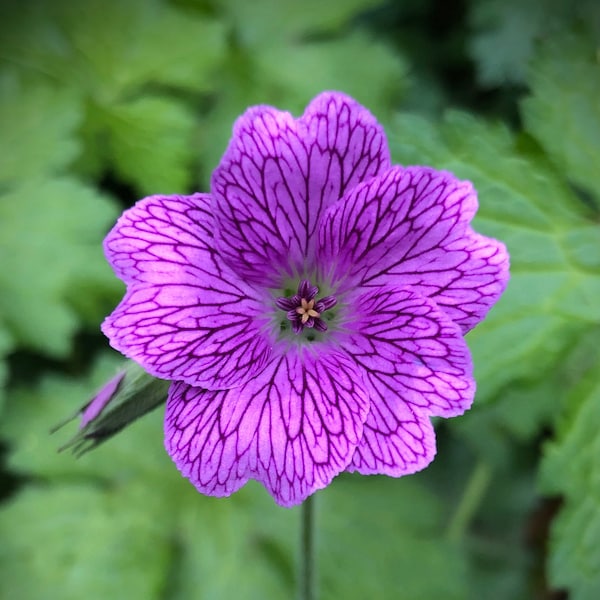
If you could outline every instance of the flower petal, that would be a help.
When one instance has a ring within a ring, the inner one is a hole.
[[[363,369],[370,389],[371,409],[365,425],[363,437],[348,470],[369,474],[404,475],[416,472],[429,464],[435,455],[435,437],[429,416],[454,416],[462,413],[471,405],[475,391],[470,354],[458,327],[434,302],[407,289],[383,287],[355,295],[349,304],[357,313],[354,321],[345,323],[350,332],[341,343]]]
[[[407,404],[416,412],[433,416],[450,417],[460,415],[471,406],[475,391],[471,355],[459,327],[430,299],[421,296],[410,289],[395,288],[387,286],[370,290],[361,294],[355,293],[349,300],[340,318],[344,320],[347,333],[339,336],[339,343],[366,372],[369,384],[373,388],[372,404],[376,404],[381,398]]]
[[[503,291],[508,280],[508,255],[503,244],[474,232],[468,225],[477,209],[476,194],[470,182],[459,181],[452,174],[423,167],[393,167],[383,175],[356,187],[340,202],[330,207],[321,224],[319,235],[318,263],[323,266],[321,276],[335,283],[343,290],[359,285],[365,287],[388,285],[410,286],[424,296],[431,297],[466,331],[475,326],[485,315]]]
[[[367,392],[360,379],[355,377],[355,365],[346,355],[337,351],[329,351],[319,356],[308,350],[303,351],[292,347],[276,359],[257,377],[234,391],[209,392],[178,382],[172,383],[165,420],[165,446],[179,469],[202,493],[218,496],[227,496],[239,489],[250,477],[262,482],[278,503],[286,507],[298,504],[315,491],[328,485],[334,477],[348,465],[361,438],[369,404]]]
[[[371,409],[364,426],[363,437],[356,450],[352,461],[346,470],[350,472],[358,472],[364,475],[381,474],[398,477],[414,473],[426,467],[434,458],[436,451],[434,429],[428,417],[413,410],[407,405],[382,396],[377,402],[372,402]]]
[[[296,120],[288,113],[265,106],[251,108],[236,122],[232,139],[219,166],[213,174],[212,187],[217,225],[217,248],[239,275],[256,283],[279,288],[283,277],[301,275],[313,263],[316,232],[323,211],[361,181],[371,178],[389,167],[389,152],[383,130],[369,112],[352,99],[342,94],[329,92],[320,95],[312,101],[301,118]]]
[[[182,380],[190,384],[215,389],[235,387],[258,373],[269,359],[272,345],[269,332],[268,309],[273,301],[239,279],[214,253],[211,236],[212,222],[207,196],[198,195],[189,197],[149,197],[125,212],[107,238],[105,244],[107,255],[116,272],[129,284],[125,298],[103,324],[102,328],[114,348],[138,362],[151,374],[161,378]]]
[[[212,241],[214,226],[210,208],[210,196],[206,194],[195,194],[191,196],[150,196],[140,201],[133,207],[123,213],[104,241],[105,254],[117,276],[127,283],[141,282],[158,284],[180,282],[183,272],[196,276],[204,263],[211,262],[210,257],[215,255]]]

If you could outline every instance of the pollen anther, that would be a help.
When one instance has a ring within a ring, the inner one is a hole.
[[[296,308],[296,313],[301,316],[302,324],[306,324],[309,318],[320,318],[320,313],[314,310],[315,302],[314,298],[309,301],[302,297],[301,302],[301,306]]]
[[[276,305],[281,309],[287,311],[287,318],[291,321],[292,329],[296,334],[301,333],[305,327],[310,328],[314,328],[318,331],[323,332],[327,330],[327,325],[321,318],[322,313],[336,304],[336,299],[332,296],[328,296],[320,300],[315,300],[318,293],[318,288],[311,285],[308,280],[302,280],[299,284],[297,294],[289,298],[281,297],[276,299]]]

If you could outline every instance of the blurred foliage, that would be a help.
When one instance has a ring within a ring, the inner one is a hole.
[[[427,471],[401,480],[342,476],[316,498],[321,598],[499,599],[594,600],[600,595],[600,373],[600,170],[600,4],[593,0],[450,0],[334,0],[328,2],[281,0],[101,0],[10,1],[0,3],[0,289],[0,440],[7,460],[0,475],[0,597],[30,600],[85,598],[290,598],[294,590],[299,511],[279,509],[259,485],[251,484],[226,501],[202,497],[178,474],[162,447],[161,410],[141,420],[121,435],[79,460],[55,451],[74,431],[48,436],[50,427],[83,404],[122,364],[122,359],[96,350],[104,344],[97,326],[119,299],[123,289],[102,258],[101,240],[120,212],[143,194],[205,190],[237,116],[253,103],[273,104],[297,114],[322,89],[342,89],[370,108],[386,126],[395,162],[431,164],[473,181],[481,199],[475,228],[506,242],[513,258],[510,288],[486,321],[468,336],[476,367],[478,393],[475,407],[461,418],[437,423],[439,456]]]
[[[600,33],[600,5],[594,0],[472,0],[469,20],[473,35],[466,41],[469,52],[476,63],[478,82],[485,87],[506,84],[520,85],[529,83],[528,63],[535,57],[539,40],[547,40],[565,34],[565,26],[584,26],[597,38]]]

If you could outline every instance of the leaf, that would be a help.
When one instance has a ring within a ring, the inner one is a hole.
[[[540,468],[540,483],[543,492],[553,494],[562,493],[565,497],[564,505],[552,527],[548,565],[551,582],[555,587],[564,587],[570,590],[569,597],[575,600],[590,600],[597,597],[600,592],[600,550],[596,541],[600,535],[600,444],[600,381],[597,372],[599,354],[596,343],[589,355],[594,358],[587,363],[587,371],[578,384],[570,390],[565,399],[565,413],[557,430],[556,439],[545,446],[545,455]],[[600,328],[593,332],[597,343]]]
[[[272,48],[257,53],[264,84],[274,90],[281,89],[281,103],[294,112],[300,113],[312,97],[327,89],[340,90],[352,96],[371,110],[374,114],[385,115],[393,104],[392,100],[400,96],[406,84],[408,67],[400,55],[392,51],[390,47],[363,32],[357,31],[338,38],[307,43],[291,43],[280,48],[275,53]]]
[[[48,436],[49,425],[78,406],[122,365],[122,357],[103,356],[89,377],[76,380],[58,376],[44,377],[37,386],[14,389],[0,425],[0,435],[12,449],[9,468],[31,480],[0,514],[0,534],[3,540],[0,558],[0,595],[28,600],[59,595],[66,599],[81,597],[83,585],[86,599],[107,598],[184,599],[192,596],[283,600],[292,596],[296,577],[299,511],[279,508],[258,483],[250,483],[229,499],[208,498],[198,494],[191,484],[180,476],[163,447],[162,410],[146,416],[96,450],[76,461],[70,454],[56,454],[62,435]],[[323,598],[397,598],[399,591],[426,600],[437,598],[464,598],[466,587],[464,557],[456,546],[441,538],[446,501],[426,489],[416,477],[399,480],[345,475],[316,495],[318,560]]]
[[[159,84],[197,91],[211,90],[214,85],[213,73],[224,53],[225,29],[220,23],[196,13],[180,10],[161,0],[88,0],[84,3],[74,3],[69,0],[58,0],[48,3],[43,0],[31,0],[24,5],[4,4],[0,15],[5,26],[0,46],[0,57],[21,67],[24,72],[34,75],[42,73],[57,83],[78,89],[99,104],[104,105],[130,97],[148,84]]]
[[[550,538],[550,554],[548,565],[551,585],[556,588],[566,588],[570,590],[569,600],[595,600],[600,593],[600,555],[597,542],[600,531],[600,499],[596,489],[593,495],[581,496],[575,503],[567,504],[561,511],[553,526]]]
[[[39,83],[29,85],[19,79],[14,73],[6,72],[0,74],[0,130],[3,134],[0,138],[0,186],[14,185],[29,178],[52,174],[69,165],[79,153],[80,148],[74,134],[82,116],[81,106],[76,97],[65,91],[57,91],[46,85]]]
[[[473,34],[469,42],[469,52],[476,64],[478,80],[486,87],[508,84],[524,84],[527,80],[527,64],[534,54],[537,41],[554,37],[561,34],[565,29],[579,22],[589,24],[594,21],[600,26],[598,6],[595,0],[574,0],[568,3],[561,0],[479,0],[471,2],[469,19]]]
[[[401,115],[394,125],[391,143],[394,160],[407,164],[427,164],[452,171],[460,178],[472,180],[478,190],[480,209],[474,223],[475,229],[505,242],[511,255],[511,280],[506,292],[484,322],[468,335],[468,342],[473,352],[480,400],[489,400],[504,384],[523,379],[536,380],[558,360],[569,337],[600,321],[600,305],[596,302],[600,292],[600,233],[594,217],[540,155],[521,155],[510,132],[504,126],[488,124],[462,113],[450,112],[439,126],[415,115]]]
[[[194,124],[194,117],[184,106],[165,98],[149,97],[111,106],[102,112],[108,137],[108,151],[117,173],[123,180],[133,183],[142,194],[149,195],[159,193],[180,193],[188,189],[191,179],[192,147]]]
[[[485,0],[481,2],[471,2],[470,21],[475,32],[469,43],[469,53],[476,62],[478,80],[485,86],[502,85],[506,83],[521,83],[525,80],[527,62],[533,51],[535,37],[544,25],[544,17],[548,9],[538,2],[510,0],[506,3],[495,0]]]
[[[117,212],[111,200],[89,187],[70,178],[30,181],[0,196],[0,260],[3,266],[0,276],[0,310],[7,328],[17,344],[55,356],[65,356],[71,348],[71,339],[79,325],[80,319],[95,323],[114,301],[121,287],[112,275],[102,256],[101,239],[116,217]]]
[[[317,496],[317,514],[321,543],[318,563],[322,577],[322,597],[326,599],[349,598],[377,598],[383,600],[394,600],[399,597],[426,599],[444,598],[449,600],[465,598],[467,587],[467,565],[465,556],[459,547],[442,537],[443,502],[417,482],[418,476],[398,480],[384,477],[344,476]]]
[[[93,0],[83,3],[60,0],[51,3],[35,0],[24,7],[13,5],[0,8],[0,21],[6,24],[7,35],[0,40],[0,53],[25,77],[37,79],[41,72],[48,82],[74,96],[84,110],[80,133],[84,152],[76,164],[77,171],[89,177],[102,177],[108,171],[116,172],[125,182],[135,185],[140,194],[182,192],[191,189],[195,119],[188,106],[196,95],[213,91],[217,81],[215,72],[225,53],[225,29],[220,23],[197,13],[178,9],[161,0]],[[44,109],[44,119],[54,120],[54,106]]]
[[[598,159],[600,152],[600,64],[596,44],[582,36],[578,37],[555,36],[541,47],[530,68],[529,84],[533,93],[521,103],[526,129],[535,137],[555,163],[571,181],[595,196],[596,206],[600,208],[600,175],[598,171]]]
[[[275,2],[268,0],[256,0],[251,3],[240,0],[224,0],[220,2],[230,19],[239,28],[243,43],[265,43],[270,44],[275,40],[298,38],[308,33],[321,33],[338,31],[353,17],[374,7],[381,4],[381,0],[347,0],[343,2],[321,2],[317,0],[306,0],[301,3],[290,0],[282,0]]]
[[[474,408],[453,424],[453,430],[458,432],[477,448],[477,453],[491,462],[498,462],[497,445],[501,444],[512,448],[516,444],[537,443],[539,436],[553,428],[564,404],[564,396],[580,383],[586,372],[595,366],[597,359],[597,340],[600,335],[599,327],[594,327],[583,332],[563,338],[565,350],[550,372],[540,372],[536,381],[517,381],[509,384],[493,402],[484,405],[476,404]]]
[[[0,550],[0,594],[6,598],[20,598],[24,600],[59,597],[66,600],[84,598],[159,598],[165,585],[164,576],[171,558],[166,524],[171,520],[166,512],[160,520],[151,518],[152,512],[135,510],[137,505],[152,506],[156,504],[155,499],[146,496],[144,489],[137,486],[119,486],[104,490],[88,485],[68,484],[48,489],[31,486],[11,501],[0,514],[0,535],[3,540]]]

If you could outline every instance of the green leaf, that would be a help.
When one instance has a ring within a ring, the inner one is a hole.
[[[318,0],[306,0],[301,3],[291,0],[281,0],[277,2],[270,0],[256,0],[251,3],[240,0],[221,0],[221,4],[231,20],[238,27],[243,43],[251,44],[260,43],[270,44],[274,41],[279,42],[284,39],[298,38],[308,33],[321,33],[338,31],[349,22],[351,18],[376,6],[382,4],[381,0],[346,0],[342,2],[322,2]]]
[[[152,512],[147,508],[157,505],[156,499],[140,486],[117,486],[104,490],[88,485],[67,484],[50,488],[29,487],[10,502],[0,514],[0,535],[3,540],[0,550],[0,593],[2,597],[29,600],[60,597],[65,600],[85,598],[160,598],[165,586],[165,574],[171,559],[168,524],[171,520],[169,513]],[[135,510],[144,505],[146,510]]]
[[[125,99],[149,84],[159,84],[197,91],[211,90],[214,85],[213,73],[224,53],[225,30],[221,24],[197,13],[180,10],[161,0],[88,0],[84,3],[56,0],[50,3],[40,0],[32,0],[23,5],[7,3],[2,6],[1,19],[5,26],[0,45],[0,57],[20,67],[24,72],[34,75],[42,73],[63,86],[74,87],[101,105]]]
[[[390,46],[363,32],[357,31],[341,37],[323,41],[306,43],[290,43],[279,48],[276,52],[270,47],[258,52],[259,69],[265,85],[274,91],[280,88],[281,102],[290,110],[297,113],[302,111],[310,99],[324,90],[340,90],[352,96],[380,117],[387,116],[394,99],[399,97],[406,85],[408,67],[400,55],[392,50]]]
[[[85,111],[80,131],[85,150],[76,165],[77,172],[98,178],[108,171],[116,172],[125,182],[134,184],[141,194],[183,192],[191,188],[194,126],[196,120],[187,105],[200,94],[212,91],[218,80],[215,73],[225,53],[225,29],[220,23],[197,13],[178,9],[161,0],[93,0],[83,3],[60,0],[51,3],[36,0],[23,7],[12,4],[0,9],[0,22],[4,22],[7,35],[0,40],[0,54],[25,77],[39,79],[40,72],[48,82],[74,96]],[[49,105],[43,112],[43,118],[53,122],[56,108]]]
[[[600,233],[593,216],[541,156],[520,154],[511,133],[503,126],[488,124],[462,113],[450,112],[440,125],[413,115],[401,115],[392,128],[391,145],[395,161],[406,164],[427,164],[452,171],[460,178],[472,180],[478,192],[481,207],[474,223],[475,229],[505,242],[511,255],[511,280],[506,292],[484,322],[468,335],[468,341],[474,355],[479,399],[489,399],[502,385],[521,379],[537,380],[560,356],[569,336],[600,321]]]
[[[597,542],[600,531],[600,499],[597,488],[593,495],[581,496],[576,502],[568,502],[554,522],[550,536],[550,555],[547,566],[550,574],[550,582],[554,588],[568,588],[570,600],[596,600],[600,594],[600,555]],[[597,418],[595,424],[599,425]],[[598,449],[597,443],[594,447]]]
[[[505,1],[495,0],[471,2],[470,22],[475,32],[469,43],[469,51],[477,66],[478,81],[485,86],[502,85],[506,83],[521,83],[525,80],[527,62],[533,51],[534,40],[539,31],[543,29],[547,8],[540,2],[512,0]]]
[[[74,131],[81,121],[82,113],[80,104],[75,96],[67,91],[57,91],[44,84],[28,84],[20,80],[14,73],[5,72],[0,75],[0,157],[0,186],[13,185],[33,177],[52,174],[69,165],[79,152],[80,148],[74,136]]]
[[[543,492],[554,494],[560,493],[565,496],[564,504],[552,528],[550,539],[550,552],[548,563],[551,583],[556,587],[567,587],[573,600],[592,600],[600,595],[600,550],[596,541],[600,535],[600,443],[600,380],[597,373],[598,357],[597,341],[600,331],[597,327],[593,333],[596,344],[588,354],[587,371],[576,386],[572,387],[565,399],[565,414],[558,428],[556,439],[545,447],[545,454],[541,467],[540,481]]]
[[[108,137],[108,153],[116,171],[124,180],[134,184],[140,192],[147,195],[159,193],[182,193],[190,187],[192,174],[191,165],[194,154],[192,147],[194,124],[194,116],[182,105],[166,98],[150,97],[135,100],[106,108],[102,113]]]
[[[595,196],[596,206],[600,208],[600,174],[598,170],[598,159],[600,151],[600,66],[595,42],[589,41],[584,37],[564,36],[553,37],[541,47],[530,68],[529,83],[532,91],[531,95],[523,101],[522,106],[526,129],[536,138],[556,164],[571,181]]]
[[[524,84],[527,80],[527,65],[535,51],[536,42],[541,39],[551,39],[560,34],[567,28],[580,22],[588,25],[594,21],[600,26],[600,15],[596,0],[574,0],[567,2],[559,0],[477,0],[471,2],[469,19],[473,34],[468,43],[470,53],[476,64],[478,80],[485,86],[494,86],[507,84]]]
[[[74,410],[124,364],[121,356],[109,355],[102,357],[89,377],[77,380],[58,376],[45,377],[37,387],[14,389],[0,425],[0,434],[13,449],[8,465],[18,473],[45,483],[43,488],[28,486],[0,514],[0,535],[3,540],[0,562],[0,596],[35,600],[46,597],[105,599],[136,598],[147,600],[162,599],[167,590],[170,598],[208,597],[285,598],[289,596],[273,553],[289,550],[286,535],[295,513],[277,507],[257,484],[248,486],[231,501],[203,497],[179,473],[163,448],[162,411],[157,411],[139,420],[98,449],[78,459],[67,453],[57,453],[57,449],[69,435],[68,427],[51,436],[48,429],[65,414]],[[37,514],[23,527],[21,522],[30,510]],[[280,539],[274,539],[264,523],[272,525]],[[148,567],[153,571],[140,581]],[[245,583],[240,593],[240,580]]]
[[[459,546],[442,537],[444,503],[419,483],[419,475],[399,480],[383,477],[344,476],[316,497],[320,547],[318,562],[322,578],[322,597],[326,599],[349,598],[373,598],[394,600],[400,597],[426,599],[444,598],[449,599],[465,599],[467,587],[467,565],[464,553]]]
[[[116,217],[117,211],[110,199],[91,188],[70,178],[28,182],[0,196],[0,261],[3,266],[0,276],[0,310],[7,328],[18,344],[56,356],[64,356],[71,349],[71,339],[82,318],[89,323],[95,323],[115,300],[121,286],[113,276],[102,255],[101,240]]]

